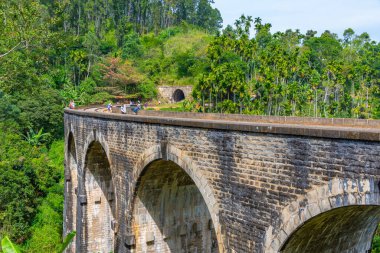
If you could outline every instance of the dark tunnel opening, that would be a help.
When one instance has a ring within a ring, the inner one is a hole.
[[[173,94],[173,99],[175,102],[179,102],[185,99],[185,95],[183,91],[181,89],[177,89]]]

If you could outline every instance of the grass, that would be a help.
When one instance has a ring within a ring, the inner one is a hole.
[[[188,51],[193,51],[196,56],[200,57],[206,55],[208,45],[212,38],[213,37],[201,31],[197,30],[191,30],[186,33],[183,33],[172,37],[165,42],[164,47],[164,53],[166,57],[169,57],[179,53],[184,53]]]
[[[144,110],[151,110],[168,111],[179,112],[183,112],[185,111],[183,107],[183,102],[179,102],[177,103],[172,104],[174,103],[168,104],[170,103],[164,104],[162,104],[154,106],[149,107]]]

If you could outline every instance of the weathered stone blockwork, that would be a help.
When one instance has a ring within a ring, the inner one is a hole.
[[[159,93],[163,99],[164,99],[170,102],[178,102],[186,98],[192,97],[191,96],[193,86],[159,86],[158,89]]]
[[[76,244],[77,252],[91,252],[86,248],[78,249],[80,245],[92,243],[82,235],[85,227],[83,218],[88,204],[81,200],[81,196],[86,196],[86,156],[91,150],[92,143],[97,142],[102,146],[109,162],[109,168],[114,190],[114,218],[112,222],[114,237],[114,252],[133,252],[134,248],[129,246],[134,244],[133,231],[133,201],[141,174],[148,164],[159,159],[173,161],[189,175],[200,192],[207,206],[215,230],[220,252],[277,252],[287,247],[297,248],[300,244],[292,240],[292,234],[306,222],[334,209],[361,206],[360,212],[366,209],[367,217],[355,214],[346,215],[346,224],[355,223],[356,219],[367,218],[362,224],[375,224],[380,220],[379,199],[380,163],[380,143],[378,139],[374,141],[354,139],[325,138],[308,136],[305,130],[300,137],[293,133],[285,134],[255,132],[254,126],[240,130],[228,130],[228,123],[223,122],[223,129],[218,129],[217,123],[210,122],[209,128],[187,126],[171,123],[177,119],[165,119],[161,125],[148,117],[128,116],[124,117],[91,113],[83,113],[67,110],[65,114],[65,130],[67,141],[71,132],[75,142],[78,177],[76,224],[69,220],[73,215],[69,215],[68,210],[72,210],[74,202],[67,193],[65,211],[66,230],[71,227],[66,224],[74,224],[78,233]],[[339,252],[344,237],[348,241],[351,235],[361,239],[344,250],[356,250],[360,252],[371,241],[375,226],[365,229],[361,225],[356,228],[351,224],[349,228],[353,233],[345,233],[343,237],[331,238],[337,248],[330,252]],[[69,159],[66,158],[66,170],[70,170]],[[332,226],[344,230],[345,226]]]
[[[203,252],[208,253],[217,252],[217,248],[216,239],[212,223],[210,214],[199,190],[189,176],[177,165],[170,161],[161,161],[150,163],[145,170],[138,183],[137,192],[133,206],[133,213],[132,230],[136,240],[135,252],[155,252],[159,253],[168,252]]]

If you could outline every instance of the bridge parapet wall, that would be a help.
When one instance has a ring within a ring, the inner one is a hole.
[[[370,128],[380,128],[380,120],[364,119],[342,118],[320,118],[306,117],[284,116],[264,116],[256,115],[234,114],[212,113],[179,112],[157,111],[141,111],[140,114],[145,116],[162,117],[176,118],[199,119],[214,120],[225,121],[252,122],[268,123],[289,124],[293,124],[309,125],[336,126],[347,127]]]
[[[119,120],[129,122],[136,122],[184,127],[191,127],[232,131],[280,134],[311,137],[318,137],[332,139],[347,139],[371,141],[380,141],[380,120],[344,119],[309,118],[295,117],[257,116],[250,115],[230,114],[187,113],[152,111],[140,111],[138,115],[132,115],[116,113],[105,113],[103,109],[92,109],[90,110],[65,110],[77,115],[88,116],[98,118]]]

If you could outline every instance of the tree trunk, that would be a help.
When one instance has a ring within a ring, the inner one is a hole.
[[[81,4],[79,0],[78,5],[78,17],[77,32],[77,36],[81,35],[80,34],[80,26],[81,12],[81,6],[80,8]]]
[[[87,74],[86,78],[88,78],[90,74],[91,62],[91,61],[89,58],[87,70]]]
[[[325,88],[324,102],[323,100],[324,104],[323,110],[324,116],[325,118],[326,116],[326,109],[328,97],[328,93],[329,89],[327,85]]]
[[[317,89],[315,89],[315,93],[314,106],[314,117],[317,117],[318,104]]]
[[[212,112],[212,108],[211,105],[212,101],[211,88],[209,91],[209,112]]]

